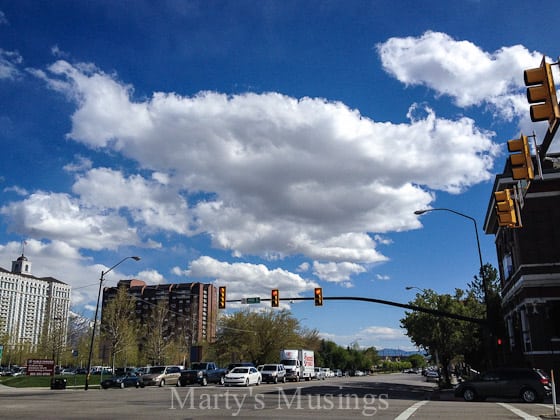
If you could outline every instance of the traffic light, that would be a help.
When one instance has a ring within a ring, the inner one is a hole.
[[[522,179],[531,180],[534,178],[534,168],[527,136],[521,135],[520,139],[515,139],[507,141],[508,147],[508,151],[513,154],[510,155],[510,159],[512,170],[514,180]]]
[[[271,306],[274,307],[279,307],[279,290],[277,289],[272,289],[271,294]]]
[[[225,309],[226,307],[226,287],[222,286],[219,288],[218,309]]]
[[[495,192],[496,209],[497,213],[498,221],[499,226],[514,227],[518,227],[518,222],[514,199],[512,199],[512,189],[503,189],[505,190]]]
[[[524,72],[524,77],[525,85],[528,86],[527,91],[527,99],[530,104],[537,104],[531,106],[530,111],[531,120],[534,122],[548,120],[551,126],[556,119],[560,118],[560,110],[557,99],[556,93],[556,89],[551,69],[551,65],[545,62],[544,55],[540,67],[526,70]]]
[[[322,288],[315,288],[314,293],[314,300],[315,306],[321,306],[323,305],[323,301]]]

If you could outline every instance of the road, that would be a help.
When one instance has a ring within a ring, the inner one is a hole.
[[[552,415],[553,409],[550,401],[540,404],[525,404],[516,400],[507,401],[489,400],[485,402],[469,403],[454,398],[451,392],[438,392],[434,384],[426,383],[421,375],[401,374],[384,374],[372,376],[345,378],[332,378],[320,381],[253,386],[248,388],[215,386],[201,387],[196,385],[182,388],[172,387],[155,387],[100,390],[67,389],[63,390],[37,389],[14,389],[0,388],[0,417],[14,419],[129,419],[169,419],[222,418],[226,417],[286,419],[319,417],[327,419],[354,418],[409,419],[520,419],[537,419],[542,415]]]

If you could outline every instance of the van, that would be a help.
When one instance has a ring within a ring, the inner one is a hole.
[[[160,387],[167,384],[172,385],[176,385],[179,378],[181,374],[181,370],[180,366],[150,366],[143,369],[144,372],[142,376],[142,380],[146,386],[151,385],[155,385]]]

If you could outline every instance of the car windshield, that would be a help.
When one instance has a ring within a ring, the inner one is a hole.
[[[155,367],[150,367],[147,369],[147,373],[150,374],[159,374],[164,372],[165,368],[164,366],[157,366]]]
[[[284,365],[290,365],[288,366],[296,365],[297,361],[295,360],[283,360],[282,363]]]
[[[236,367],[230,372],[235,373],[248,373],[249,369],[247,368]]]
[[[194,363],[191,365],[191,369],[194,370],[205,370],[207,368],[207,364],[205,363]]]
[[[261,370],[266,371],[276,371],[277,369],[276,370],[276,365],[264,365],[263,369]]]

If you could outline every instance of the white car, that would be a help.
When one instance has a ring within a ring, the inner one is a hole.
[[[235,385],[248,386],[252,384],[259,386],[262,380],[261,373],[254,367],[236,367],[231,370],[225,377],[224,385],[227,386]]]

